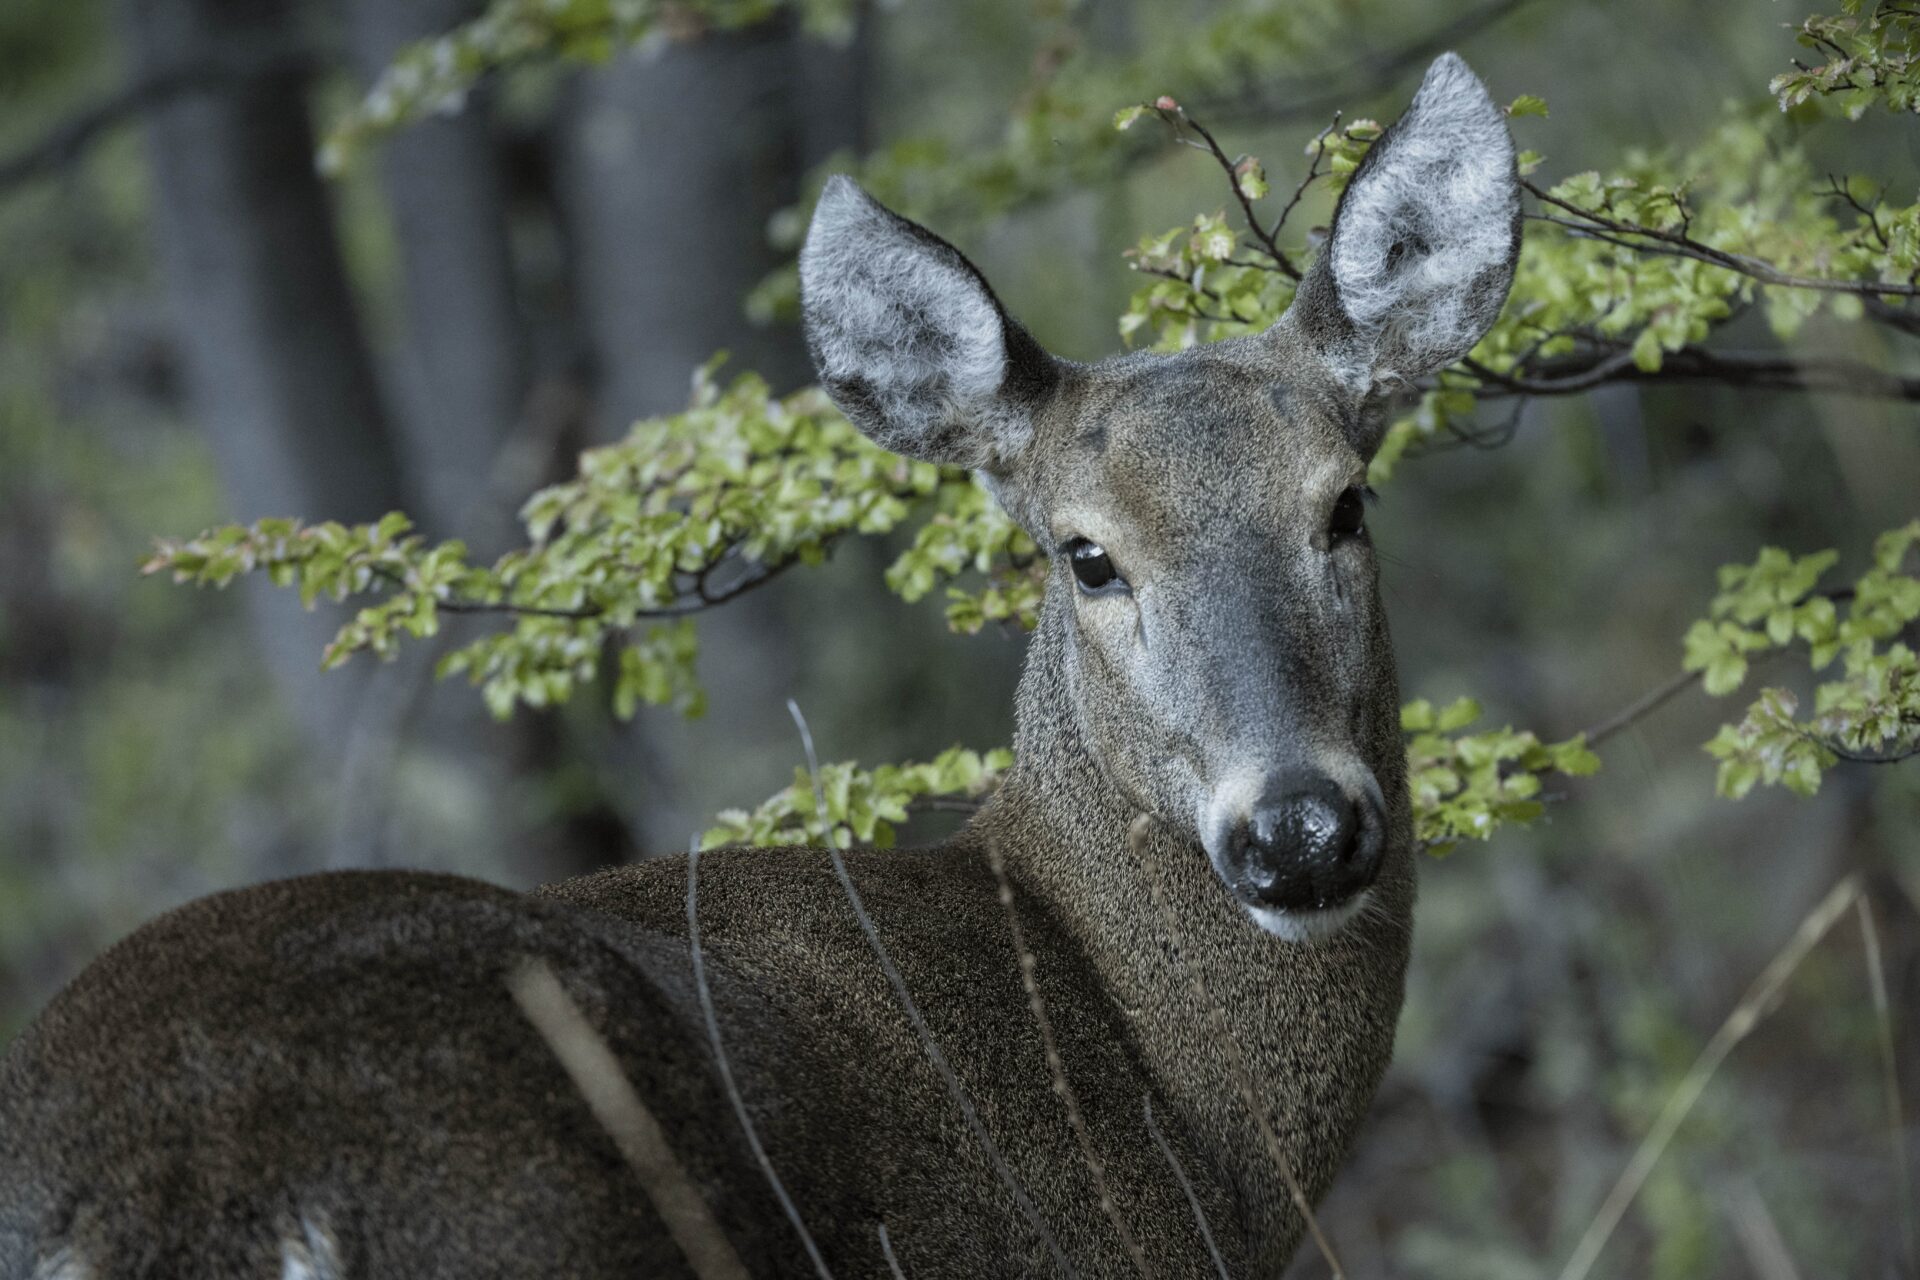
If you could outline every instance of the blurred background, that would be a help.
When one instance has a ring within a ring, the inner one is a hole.
[[[1203,0],[970,1],[857,9],[844,39],[814,37],[783,16],[728,35],[685,30],[593,65],[537,64],[486,85],[461,112],[404,129],[330,181],[315,172],[316,139],[403,45],[474,15],[462,0],[6,0],[0,7],[0,1039],[115,938],[186,898],[267,878],[353,865],[441,868],[523,886],[684,846],[718,808],[753,804],[788,783],[801,753],[783,704],[797,697],[827,758],[877,763],[1008,741],[1021,635],[950,636],[934,603],[904,604],[880,580],[896,547],[861,539],[700,621],[710,712],[693,723],[653,710],[622,726],[591,703],[495,724],[469,688],[432,682],[430,654],[320,675],[318,654],[341,617],[255,583],[203,594],[137,573],[150,539],[273,514],[364,521],[396,507],[490,555],[514,543],[517,502],[639,416],[682,407],[693,369],[718,349],[785,389],[810,377],[797,332],[746,298],[787,257],[778,233],[825,163],[891,147],[975,150],[1000,143],[1023,96],[1066,55],[1122,66],[1210,12]],[[1606,745],[1604,772],[1571,788],[1542,825],[1427,863],[1399,1055],[1360,1149],[1321,1215],[1355,1276],[1512,1277],[1551,1275],[1708,1037],[1815,902],[1848,870],[1867,876],[1892,1011],[1896,1065],[1885,1067],[1859,922],[1843,919],[1709,1085],[1595,1273],[1622,1276],[1910,1276],[1901,1239],[1917,1211],[1897,1170],[1889,1094],[1920,1113],[1920,765],[1836,769],[1812,801],[1767,788],[1736,804],[1716,799],[1703,741],[1738,709],[1692,689]],[[1490,718],[1562,737],[1628,704],[1678,670],[1680,634],[1712,596],[1714,568],[1772,542],[1800,554],[1832,545],[1856,573],[1874,534],[1920,514],[1920,407],[1891,401],[1624,384],[1529,406],[1510,444],[1406,461],[1373,516],[1407,697],[1478,696]],[[1390,120],[1426,62],[1391,56],[1428,33],[1463,51],[1500,99],[1539,93],[1553,113],[1526,126],[1547,180],[1702,136],[1729,98],[1751,103],[1792,56],[1793,5],[1674,0],[1494,4],[1357,3],[1303,28],[1275,110],[1241,110],[1222,136],[1261,155],[1282,191],[1331,107]],[[1217,169],[1165,145],[998,214],[946,226],[1045,345],[1073,359],[1116,350],[1115,318],[1135,284],[1121,250],[1228,198]],[[1795,125],[1833,170],[1877,173],[1910,200],[1920,161],[1912,119]],[[1879,331],[1812,325],[1797,343],[1912,367]],[[1112,109],[1187,85],[1116,81]]]

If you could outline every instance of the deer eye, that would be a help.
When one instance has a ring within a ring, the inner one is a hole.
[[[1119,574],[1105,550],[1097,544],[1087,540],[1076,538],[1069,542],[1066,549],[1072,571],[1082,591],[1090,595],[1111,594],[1128,590],[1128,583]]]
[[[1362,487],[1356,486],[1345,490],[1336,501],[1332,510],[1329,526],[1329,545],[1335,545],[1364,533],[1364,505],[1366,492]]]

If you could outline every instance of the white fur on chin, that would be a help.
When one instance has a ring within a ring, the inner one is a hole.
[[[1371,893],[1369,889],[1360,892],[1339,907],[1316,910],[1295,911],[1261,907],[1243,904],[1249,915],[1265,931],[1288,942],[1311,945],[1326,941],[1336,935],[1352,920],[1362,912]]]

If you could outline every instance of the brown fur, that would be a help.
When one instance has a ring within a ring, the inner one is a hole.
[[[747,1154],[714,1076],[692,996],[684,938],[685,860],[677,857],[601,873],[522,897],[463,880],[371,873],[319,876],[215,896],[162,918],[101,958],[11,1048],[0,1071],[0,1274],[12,1276],[64,1245],[104,1275],[268,1276],[305,1217],[332,1234],[346,1275],[678,1274],[679,1259],[552,1055],[511,1005],[504,976],[523,956],[547,959],[607,1038],[756,1272],[801,1275],[805,1258]],[[1007,859],[1066,1068],[1125,1213],[1162,1276],[1208,1272],[1192,1213],[1144,1126],[1147,1097],[1200,1191],[1212,1228],[1236,1275],[1278,1272],[1302,1226],[1228,1079],[1226,1060],[1173,964],[1125,831],[1138,807],[1106,781],[1087,748],[1061,663],[1071,601],[1056,583],[1021,686],[1020,764],[990,807],[944,848],[850,855],[857,885],[921,1009],[1023,1184],[1081,1275],[1131,1274],[1054,1096],[982,849],[995,840]],[[837,1275],[884,1274],[874,1226],[885,1222],[909,1275],[1052,1274],[1052,1266],[942,1090],[819,851],[740,851],[702,858],[700,916],[727,1046],[772,1157]],[[1389,1057],[1406,953],[1410,874],[1403,838],[1376,910],[1323,947],[1287,945],[1251,926],[1190,840],[1160,835],[1154,843],[1181,938],[1243,1042],[1299,1174],[1314,1195],[1330,1181]],[[1368,717],[1388,725],[1394,704],[1389,680]],[[1388,768],[1398,740],[1388,728],[1375,741]],[[1115,450],[1129,437],[1123,409],[1111,427]],[[1081,414],[1063,397],[1061,429]],[[1345,447],[1323,428],[1318,448]]]
[[[1158,1276],[1213,1274],[1192,1209],[1146,1126],[1149,1100],[1235,1276],[1278,1275],[1304,1226],[1233,1079],[1239,1055],[1309,1197],[1322,1193],[1339,1167],[1390,1057],[1408,950],[1414,872],[1394,673],[1370,544],[1328,541],[1328,510],[1377,441],[1377,397],[1352,379],[1371,357],[1322,265],[1303,291],[1305,309],[1268,334],[1169,357],[1132,356],[1087,367],[1053,361],[1002,314],[973,269],[929,233],[864,214],[839,191],[839,230],[897,237],[881,286],[961,291],[911,314],[1006,326],[1001,346],[911,332],[912,359],[840,376],[842,403],[906,450],[965,449],[1046,549],[1085,536],[1106,545],[1133,585],[1124,596],[1083,596],[1058,555],[1018,696],[1018,763],[984,811],[940,848],[846,856],[860,893],[920,1010],[1038,1214],[1079,1276],[1134,1275],[1054,1091],[986,854],[1003,855],[1063,1063],[1116,1199]],[[161,918],[106,954],[60,995],[0,1060],[0,1280],[37,1275],[273,1277],[297,1254],[313,1276],[678,1276],[686,1267],[628,1167],[508,992],[507,977],[525,959],[545,961],[607,1042],[751,1272],[800,1276],[810,1269],[722,1094],[693,987],[686,930],[687,861],[677,857],[604,872],[522,896],[461,879],[397,873],[331,874],[217,895]],[[878,1230],[884,1224],[908,1276],[1050,1275],[1058,1270],[931,1066],[821,850],[726,850],[700,859],[699,918],[722,1038],[767,1151],[836,1276],[885,1275]],[[1287,942],[1260,927],[1208,862],[1200,805],[1226,778],[1330,761],[1378,785],[1387,854],[1359,914],[1319,944]],[[1008,365],[991,405],[941,400],[940,353],[1000,351]],[[1458,60],[1442,59],[1428,85],[1479,97],[1440,119],[1498,117]],[[827,332],[829,359],[859,358],[872,333]],[[1140,812],[1156,817],[1144,850],[1128,844]],[[1198,1005],[1183,960],[1219,1006]],[[1437,138],[1404,149],[1433,160]]]

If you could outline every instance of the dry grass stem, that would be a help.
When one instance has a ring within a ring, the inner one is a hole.
[[[1668,1099],[1655,1122],[1614,1185],[1560,1273],[1560,1280],[1584,1280],[1681,1124],[1730,1052],[1760,1023],[1784,985],[1803,960],[1861,894],[1859,879],[1851,874],[1842,878],[1802,921],[1786,945],[1763,970],[1712,1037]]]
[[[1228,1270],[1219,1251],[1196,1193],[1183,1167],[1154,1119],[1151,1096],[1143,1096],[1143,1113],[1146,1126],[1186,1197],[1198,1228],[1220,1280],[1231,1280]]]
[[[1100,1208],[1113,1225],[1136,1269],[1144,1278],[1154,1275],[1145,1255],[1121,1214],[1106,1177],[1104,1164],[1095,1149],[1075,1095],[1065,1075],[1064,1064],[1035,975],[1036,961],[1025,941],[1003,856],[998,847],[989,843],[987,857],[997,883],[997,895],[1006,916],[1022,983],[1041,1038],[1053,1092],[1061,1099],[1069,1123],[1098,1196]]]
[[[962,1084],[931,1034],[903,979],[871,920],[833,836],[833,827],[820,781],[818,761],[810,731],[797,702],[789,698],[787,706],[801,738],[819,818],[826,833],[826,849],[833,870],[858,923],[925,1052],[974,1137],[980,1143],[995,1172],[1063,1274],[1071,1278],[1077,1275],[1054,1236],[1000,1152]]]
[[[634,1171],[653,1206],[699,1280],[748,1280],[748,1273],[694,1183],[669,1146],[662,1127],[632,1087],[615,1056],[544,962],[532,959],[508,976],[508,987],[516,1003],[554,1053],[595,1116]]]
[[[1855,902],[1878,1029],[1878,1044],[1886,1096],[1895,1174],[1895,1190],[1900,1216],[1907,1275],[1920,1277],[1920,1244],[1916,1240],[1914,1191],[1897,1066],[1891,1008],[1878,934],[1869,900],[1864,893]]]
[[[1159,869],[1148,848],[1148,833],[1155,819],[1143,812],[1133,821],[1128,833],[1129,852],[1149,870],[1149,893],[1161,920],[1175,960],[1187,979],[1198,1005],[1208,1015],[1214,1035],[1228,1058],[1243,1103],[1250,1112],[1287,1189],[1291,1201],[1336,1280],[1346,1280],[1346,1274],[1331,1243],[1322,1230],[1253,1085],[1250,1070],[1220,1008],[1196,969],[1188,963],[1173,914],[1166,900]]]
[[[831,1272],[766,1152],[735,1081],[722,1041],[718,1019],[706,973],[698,920],[698,862],[700,853],[697,837],[688,850],[686,909],[692,973],[708,1036],[722,1084],[755,1158],[788,1219],[797,1233],[817,1275],[824,1280],[832,1280]]]
[[[1801,1280],[1800,1274],[1787,1249],[1776,1222],[1755,1186],[1750,1181],[1743,1184],[1731,1200],[1729,1207],[1737,1237],[1757,1280]]]
[[[884,1222],[877,1224],[877,1234],[884,1259],[888,1266],[890,1276],[895,1280],[907,1280],[891,1244],[891,1239]]]

